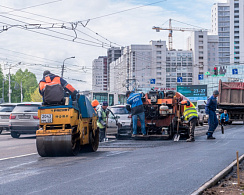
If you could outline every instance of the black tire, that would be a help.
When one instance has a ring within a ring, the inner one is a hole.
[[[95,132],[95,134],[94,136],[92,130],[90,131],[89,136],[89,145],[85,146],[84,148],[85,150],[83,151],[88,152],[96,152],[99,146],[99,130],[98,128]]]
[[[121,139],[120,130],[120,129],[117,125],[117,130],[116,139],[119,139],[117,140]]]
[[[203,126],[203,122],[202,122],[198,124],[202,125],[200,126]]]
[[[72,135],[73,133],[72,138],[72,155],[75,156],[80,152],[80,139],[76,139],[80,137],[80,135],[77,131],[77,127],[74,127],[72,131],[73,132]]]
[[[0,130],[0,134],[1,134],[3,130]]]
[[[11,136],[14,138],[19,138],[21,134],[17,132],[12,132],[11,130]]]

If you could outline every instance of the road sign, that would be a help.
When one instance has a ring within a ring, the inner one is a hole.
[[[156,79],[150,79],[150,84],[155,84],[156,83]]]
[[[204,75],[203,74],[199,74],[198,76],[198,80],[203,80],[204,79]]]
[[[238,74],[238,69],[232,69],[232,74]]]
[[[182,77],[177,77],[177,82],[182,82]]]

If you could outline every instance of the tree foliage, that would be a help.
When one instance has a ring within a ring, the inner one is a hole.
[[[42,102],[42,97],[39,92],[39,88],[35,88],[37,89],[31,94],[31,101],[34,102]]]
[[[10,82],[10,84],[12,92],[11,95],[11,102],[16,103],[21,102],[21,84],[22,86],[23,102],[27,102],[31,101],[31,94],[33,94],[38,87],[38,83],[35,74],[34,74],[26,69],[23,72],[22,69],[19,69],[15,74],[11,74],[10,77],[11,84]],[[4,102],[9,102],[8,92],[9,90],[9,76],[8,74],[4,76],[1,68],[0,71],[0,89],[2,93],[3,91],[3,81],[4,83]],[[1,98],[3,96],[1,95],[0,95]]]

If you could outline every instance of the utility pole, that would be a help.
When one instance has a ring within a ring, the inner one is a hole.
[[[63,78],[64,66],[64,62],[68,59],[75,58],[75,56],[71,57],[64,59],[62,67],[61,76],[61,78]]]
[[[21,102],[23,102],[23,98],[22,87],[22,79],[21,81]]]
[[[4,76],[3,74],[3,81],[2,94],[2,98],[3,104],[5,102],[4,99],[4,85],[5,81]]]
[[[11,80],[10,75],[11,64],[9,67],[9,103],[11,103],[11,92],[12,94],[11,88],[11,84],[10,86],[11,83],[11,81],[10,78]]]

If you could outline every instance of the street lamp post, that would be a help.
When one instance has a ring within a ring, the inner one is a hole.
[[[64,59],[62,67],[61,76],[63,79],[64,66],[64,62],[68,59],[75,58],[75,56],[74,56],[72,57],[71,57]]]

